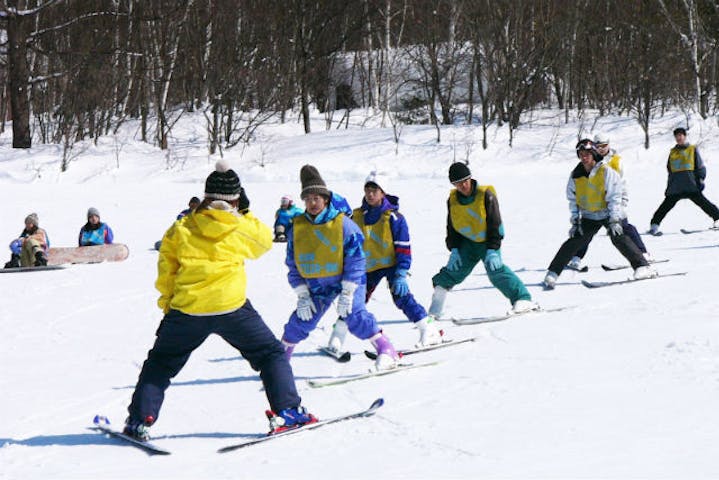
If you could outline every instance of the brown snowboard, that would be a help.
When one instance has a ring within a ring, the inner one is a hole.
[[[80,247],[70,247],[50,248],[48,254],[48,265],[79,264],[124,261],[129,255],[129,250],[127,246],[123,244],[108,244],[106,245]]]

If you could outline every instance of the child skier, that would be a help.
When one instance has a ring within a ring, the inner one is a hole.
[[[383,334],[374,317],[365,307],[366,289],[365,256],[363,250],[363,236],[360,228],[333,204],[333,197],[316,168],[310,165],[304,165],[300,172],[302,188],[301,197],[305,203],[305,213],[295,218],[291,224],[288,234],[286,262],[289,269],[288,280],[298,297],[297,307],[285,326],[282,341],[285,345],[287,357],[291,356],[296,344],[305,339],[337,297],[337,315],[346,322],[347,328],[351,333],[361,339],[369,339],[377,351],[376,369],[381,370],[395,367],[398,355],[389,339]]]
[[[241,194],[240,178],[223,161],[219,161],[214,172],[207,177],[204,200],[193,213],[176,222],[164,235],[159,255],[156,287],[161,293],[158,303],[165,315],[156,333],[157,337],[144,363],[129,408],[124,433],[141,440],[149,439],[149,428],[157,419],[171,378],[178,374],[193,352],[212,333],[218,334],[241,353],[255,371],[259,371],[267,398],[272,409],[269,419],[271,432],[281,431],[290,427],[318,421],[300,403],[294,381],[293,373],[282,346],[246,297],[245,259],[257,259],[271,249],[271,230],[248,211],[242,215],[238,210]]]
[[[628,261],[634,269],[634,279],[650,278],[657,275],[635,244],[625,235],[622,225],[625,216],[622,206],[623,187],[621,178],[615,170],[604,164],[592,141],[588,139],[581,139],[575,148],[580,161],[570,175],[566,191],[569,202],[571,226],[568,239],[564,242],[550,264],[543,283],[545,289],[553,289],[559,276],[569,260],[579,251],[589,245],[594,236],[601,227],[605,227],[613,244]]]
[[[365,302],[369,301],[372,294],[382,279],[386,278],[394,303],[420,331],[418,347],[436,344],[442,341],[441,333],[436,324],[410,292],[407,280],[412,259],[409,231],[405,217],[399,211],[399,198],[387,193],[387,178],[373,170],[365,180],[362,206],[354,210],[352,218],[361,229],[364,235],[364,248],[366,257],[367,287]],[[346,323],[340,318],[335,324],[329,348],[340,353],[347,329]]]
[[[603,159],[602,161],[617,172],[621,178],[622,194],[621,202],[625,215],[629,199],[627,185],[624,176],[624,170],[622,160],[616,150],[609,147],[609,137],[602,133],[596,133],[593,140],[597,152]],[[630,224],[626,216],[622,220],[622,227],[625,234],[631,239],[647,260],[651,262],[651,257],[635,226]],[[570,261],[567,267],[574,270],[580,270],[582,267],[581,263],[587,252],[588,246],[581,249]]]
[[[489,280],[512,304],[514,313],[519,313],[540,308],[531,300],[531,296],[523,283],[510,268],[503,263],[500,250],[502,240],[504,235],[501,217],[495,190],[491,185],[481,186],[474,180],[466,163],[456,162],[449,167],[449,181],[455,188],[451,190],[447,202],[448,207],[446,245],[450,253],[449,261],[432,279],[434,290],[429,315],[437,318],[441,316],[447,292],[465,279],[479,262],[483,261]]]
[[[705,186],[706,168],[697,147],[688,143],[686,139],[687,134],[686,129],[679,127],[673,131],[676,144],[671,150],[667,162],[668,177],[665,198],[654,214],[651,220],[649,233],[653,235],[661,235],[659,228],[661,222],[668,213],[680,199],[689,199],[698,206],[714,220],[713,228],[719,228],[719,209],[702,194]]]

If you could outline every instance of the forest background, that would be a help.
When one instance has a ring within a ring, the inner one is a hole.
[[[708,0],[360,0],[352,2],[325,0],[8,0],[0,2],[0,27],[4,29],[0,70],[0,118],[12,119],[12,140],[14,148],[29,148],[35,142],[60,144],[63,148],[62,172],[69,167],[75,143],[114,134],[127,119],[139,119],[138,139],[167,150],[174,126],[183,114],[200,110],[205,114],[208,154],[251,143],[258,126],[268,121],[299,121],[307,134],[314,129],[347,128],[352,109],[365,109],[368,117],[379,117],[382,126],[391,126],[398,144],[404,124],[436,125],[437,141],[442,141],[440,125],[475,124],[482,128],[482,148],[487,149],[489,125],[507,127],[510,147],[517,127],[534,120],[531,112],[552,107],[564,112],[566,121],[579,117],[581,130],[590,130],[601,115],[627,115],[635,118],[645,133],[644,146],[649,149],[649,124],[668,110],[699,114],[704,119],[717,113],[716,91],[719,84],[719,2]],[[324,123],[312,126],[310,112],[314,107],[323,114]]]

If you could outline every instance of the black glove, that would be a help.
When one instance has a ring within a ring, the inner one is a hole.
[[[248,210],[250,205],[250,201],[245,192],[244,188],[242,186],[240,190],[240,195],[238,201],[238,211],[243,212],[247,211]]]

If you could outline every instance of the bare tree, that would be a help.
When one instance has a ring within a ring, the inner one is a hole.
[[[678,3],[681,10],[670,10],[664,0],[657,0],[667,22],[679,37],[683,46],[688,49],[691,69],[693,74],[693,88],[695,92],[695,111],[699,113],[702,118],[707,118],[709,107],[709,98],[713,85],[708,76],[704,75],[708,59],[711,59],[719,46],[719,36],[716,29],[705,29],[705,21],[702,17],[702,9],[698,0],[682,0]],[[709,21],[713,18],[716,28],[717,4],[710,1],[704,10],[708,10]]]

